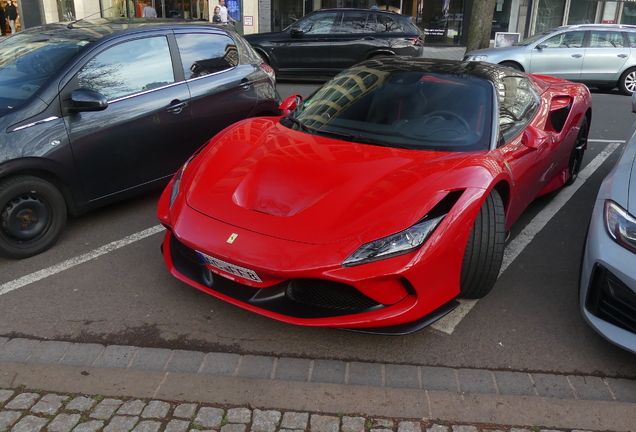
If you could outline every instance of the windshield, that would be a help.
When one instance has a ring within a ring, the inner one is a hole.
[[[517,43],[516,45],[526,46],[531,44],[537,41],[550,34],[554,33],[557,29],[550,29],[552,30],[547,30],[536,34]]]
[[[382,146],[420,150],[447,151],[473,151],[489,149],[492,123],[492,84],[486,80],[461,74],[446,74],[416,71],[398,71],[389,72],[365,68],[353,68],[342,73],[321,88],[287,119],[282,120],[283,124],[293,129],[343,140]]]
[[[5,39],[0,45],[0,116],[24,103],[54,75],[66,62],[80,51],[89,42],[85,40],[69,39],[49,36],[44,33],[37,34],[20,33]]]

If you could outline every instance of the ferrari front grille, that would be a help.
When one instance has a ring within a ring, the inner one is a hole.
[[[172,245],[175,251],[179,253],[181,256],[194,263],[200,265],[204,265],[204,263],[197,253],[182,243],[173,235],[172,238]]]
[[[352,286],[332,281],[317,279],[296,279],[290,281],[285,292],[287,298],[298,303],[309,305],[322,308],[344,311],[350,313],[354,313],[377,307],[382,305],[363,294]]]
[[[597,264],[594,269],[586,301],[586,308],[595,316],[625,330],[636,333],[636,294],[617,277],[601,265]]]

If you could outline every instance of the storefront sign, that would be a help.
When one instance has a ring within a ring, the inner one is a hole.
[[[244,25],[247,26],[253,26],[253,17],[251,16],[244,16]]]

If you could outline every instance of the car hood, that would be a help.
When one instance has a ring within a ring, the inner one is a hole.
[[[467,158],[467,154],[406,150],[345,142],[291,130],[279,124],[276,119],[253,119],[240,123],[213,141],[208,151],[197,160],[197,167],[185,187],[187,205],[210,217],[241,228],[288,240],[314,244],[323,244],[344,240],[361,234],[404,205],[433,182]],[[416,220],[402,221],[407,225],[395,230],[405,229],[428,211],[418,199]]]

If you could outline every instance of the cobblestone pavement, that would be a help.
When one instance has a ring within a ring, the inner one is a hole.
[[[193,402],[170,401],[133,398],[108,398],[98,395],[61,394],[23,389],[0,389],[0,431],[21,432],[98,432],[197,432],[202,431],[219,432],[428,432],[566,432],[534,426],[518,427],[504,427],[492,425],[451,424],[447,422],[418,419],[404,419],[355,416],[355,414],[298,412],[246,407],[212,405]],[[585,432],[573,430],[567,432]]]

